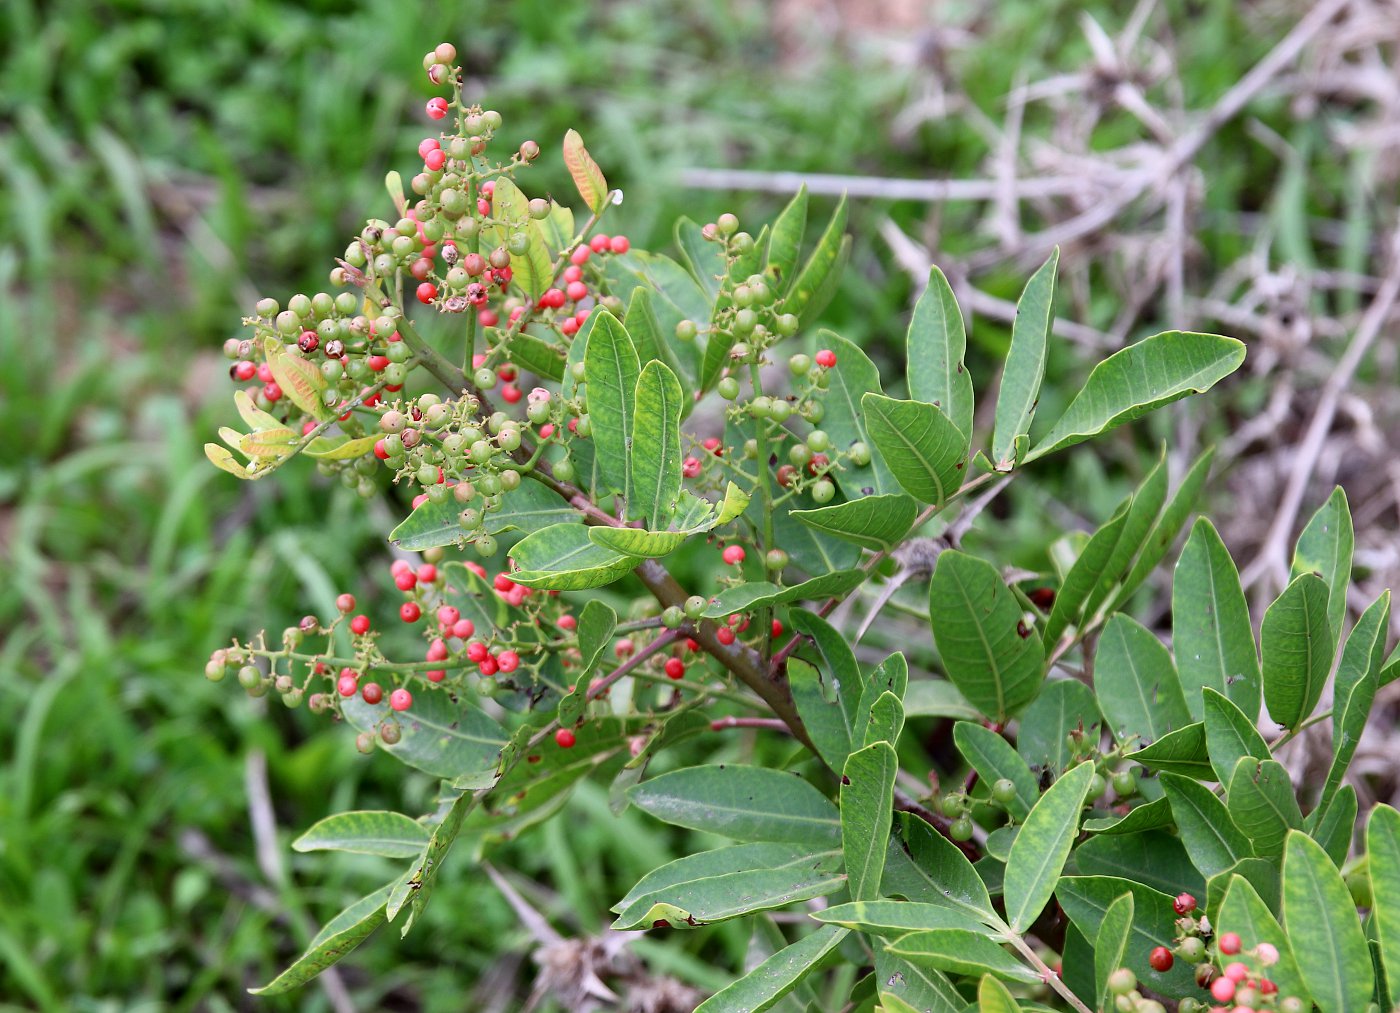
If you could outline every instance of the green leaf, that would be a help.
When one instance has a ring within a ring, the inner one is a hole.
[[[1108,977],[1118,968],[1125,965],[1128,945],[1130,941],[1134,910],[1134,899],[1132,893],[1124,893],[1110,903],[1099,926],[1094,947],[1094,971],[1097,1001],[1097,1009],[1109,1009],[1113,1003],[1108,991]]]
[[[1203,695],[1207,748],[1216,779],[1222,786],[1228,786],[1240,759],[1246,757],[1262,760],[1269,759],[1271,755],[1267,744],[1255,726],[1227,697],[1206,686]]]
[[[975,720],[980,717],[980,712],[968,702],[951,682],[939,679],[921,679],[911,683],[903,699],[906,717],[942,717]]]
[[[594,322],[584,354],[584,370],[587,387],[587,404],[596,456],[604,477],[617,492],[632,490],[630,440],[634,432],[635,392],[640,372],[640,363],[634,344],[622,324],[606,310],[598,310],[589,316]]]
[[[854,900],[870,900],[878,896],[888,841],[893,809],[893,789],[899,761],[890,742],[876,742],[850,754],[844,765],[840,791],[841,811],[841,839],[850,892]]]
[[[712,996],[696,1008],[695,1013],[726,1013],[740,1010],[758,1013],[771,1007],[795,988],[800,981],[831,953],[846,935],[846,930],[831,926],[824,926],[815,932],[784,948],[765,960],[747,974]]]
[[[1352,520],[1345,491],[1338,485],[1323,505],[1313,514],[1297,541],[1291,569],[1290,581],[1304,573],[1314,573],[1324,581],[1328,588],[1328,619],[1334,648],[1340,637],[1346,612],[1346,593],[1350,583],[1355,540]]]
[[[982,977],[978,990],[977,1008],[982,1013],[1021,1013],[1022,1008],[1016,1001],[1008,989],[994,976],[989,974]]]
[[[947,675],[966,699],[988,716],[1002,723],[1036,696],[1044,676],[1044,650],[1039,637],[1021,635],[1022,607],[992,563],[952,549],[940,553],[930,588],[930,609],[934,638]]]
[[[1120,741],[1135,733],[1146,743],[1154,742],[1190,723],[1191,718],[1170,653],[1155,635],[1129,616],[1115,613],[1108,621],[1099,640],[1093,671],[1094,691],[1114,734]]]
[[[501,495],[499,509],[483,513],[483,526],[487,533],[495,535],[509,530],[519,530],[528,534],[556,524],[577,520],[577,512],[562,499],[542,484],[535,482],[523,482],[518,488]],[[389,540],[405,550],[418,551],[432,547],[455,544],[466,536],[458,521],[462,506],[450,496],[440,504],[427,499],[389,533]]]
[[[915,964],[927,966],[952,974],[974,976],[990,972],[1002,978],[1025,982],[1039,982],[1038,975],[984,935],[966,929],[948,928],[909,933],[890,942],[888,948],[890,952]]]
[[[1111,519],[1093,534],[1070,568],[1055,596],[1053,607],[1044,627],[1042,638],[1048,648],[1053,648],[1063,632],[1070,626],[1079,627],[1085,602],[1102,585],[1106,568],[1114,556],[1124,531],[1131,505],[1131,497],[1119,506]]]
[[[895,814],[890,852],[887,858],[882,890],[885,894],[905,897],[908,901],[950,906],[985,924],[994,925],[999,923],[983,880],[959,847],[913,813],[901,812]]]
[[[807,222],[809,197],[807,188],[804,183],[776,219],[773,224],[766,253],[766,270],[774,279],[773,290],[781,294],[787,291],[793,280]]]
[[[675,223],[673,234],[677,246],[691,273],[712,302],[719,296],[722,279],[728,274],[723,249],[720,243],[704,239],[701,227],[687,216],[682,216]]]
[[[1146,338],[1115,353],[1095,366],[1084,386],[1054,426],[1025,459],[1029,462],[1110,430],[1193,393],[1202,393],[1239,367],[1245,356],[1245,345],[1234,339],[1212,334],[1172,331]]]
[[[1165,445],[1159,459],[1126,503],[1124,521],[1113,549],[1100,569],[1099,578],[1084,597],[1076,624],[1082,627],[1097,619],[1104,603],[1115,590],[1123,587],[1131,572],[1133,564],[1159,517],[1167,495],[1168,477]]]
[[[1016,749],[1031,767],[1061,772],[1071,764],[1069,736],[1075,730],[1084,728],[1090,742],[1098,742],[1103,719],[1099,714],[1099,706],[1093,697],[1093,690],[1077,679],[1059,679],[1049,682],[1021,716],[1021,727],[1016,734]]]
[[[1009,351],[1002,375],[996,408],[994,433],[992,443],[992,459],[998,471],[1007,471],[1019,464],[1024,457],[1045,371],[1054,300],[1059,251],[1057,246],[1049,258],[1029,280],[1017,304]]]
[[[612,583],[637,565],[635,558],[622,555],[595,543],[590,539],[587,527],[581,523],[572,522],[553,525],[530,534],[511,548],[509,556],[520,569],[510,575],[514,581],[527,587],[555,590],[582,590]]]
[[[903,654],[896,651],[885,658],[875,670],[863,687],[856,714],[855,739],[865,744],[881,739],[895,745],[905,717],[902,701],[908,686],[908,664]],[[887,698],[891,698],[897,707],[897,714]],[[876,715],[877,706],[882,712]],[[885,736],[891,730],[893,735]]]
[[[792,516],[818,531],[826,533],[875,551],[889,551],[899,544],[912,527],[918,513],[918,506],[914,499],[901,493],[872,495],[838,504],[810,509],[792,511]]]
[[[964,363],[966,344],[964,320],[948,281],[940,269],[935,266],[930,269],[928,284],[916,304],[906,337],[910,397],[938,407],[969,442],[972,438],[974,397],[972,381]]]
[[[877,938],[870,943],[875,952],[875,966],[874,977],[880,986],[881,1003],[887,1003],[891,997],[920,1013],[965,1013],[967,1000],[958,992],[946,975],[931,967],[917,965],[889,951],[887,943],[883,939]],[[893,1007],[887,1013],[903,1013],[897,1007]],[[826,1013],[822,1010],[812,1011],[808,1013]]]
[[[1160,945],[1171,949],[1175,944],[1172,937],[1176,918],[1171,896],[1130,880],[1112,877],[1063,877],[1056,891],[1057,897],[1067,916],[1086,937],[1095,939],[1110,906],[1125,893],[1132,894],[1134,911],[1131,934],[1126,950],[1126,964],[1145,987],[1165,996],[1181,996],[1196,993],[1190,964],[1177,960],[1170,972],[1156,972],[1147,961],[1152,949]]]
[[[320,460],[352,460],[371,452],[379,437],[372,435],[353,439],[345,436],[327,437],[317,437],[308,444],[303,451],[307,456]]]
[[[682,418],[686,417],[694,401],[696,382],[690,365],[678,352],[677,343],[672,334],[664,331],[653,304],[653,290],[640,284],[632,292],[625,316],[624,323],[638,353],[640,364],[644,367],[653,360],[663,362],[675,375],[682,388]]]
[[[632,461],[629,472],[633,481],[628,496],[629,516],[643,518],[651,529],[663,529],[676,506],[681,490],[681,450],[679,425],[682,412],[682,391],[679,381],[668,366],[654,359],[643,367],[635,385],[633,428],[629,444]]]
[[[1260,671],[1248,608],[1235,565],[1211,521],[1202,518],[1196,522],[1178,561],[1172,589],[1173,649],[1187,705],[1193,720],[1200,721],[1203,715],[1201,688],[1207,685],[1230,698],[1251,721],[1259,713]]]
[[[798,775],[770,768],[730,764],[685,767],[650,779],[628,791],[630,801],[647,813],[666,822],[743,841],[767,841],[836,847],[841,840],[841,824],[835,805]]]
[[[811,914],[814,919],[878,936],[896,937],[923,930],[954,928],[990,936],[994,931],[964,911],[947,905],[893,900],[872,900],[839,904]]]
[[[1303,821],[1288,772],[1281,764],[1271,759],[1261,761],[1249,755],[1239,759],[1229,781],[1228,810],[1234,823],[1250,840],[1255,854],[1261,857],[1278,858],[1282,856],[1284,840],[1289,829],[1301,829]]]
[[[861,348],[837,334],[824,330],[817,335],[817,346],[831,350],[837,357],[837,365],[827,371],[829,386],[823,401],[825,409],[822,427],[828,434],[834,451],[845,452],[856,442],[864,442],[871,451],[870,464],[858,467],[848,460],[843,468],[831,473],[847,498],[853,500],[872,494],[899,494],[901,490],[879,448],[870,437],[864,414],[863,399],[866,393],[882,393],[879,370]]]
[[[566,132],[563,144],[563,152],[565,164],[585,205],[595,214],[600,214],[606,204],[609,191],[603,174],[584,146],[581,136],[572,128]]]
[[[294,964],[265,986],[248,990],[251,995],[267,996],[284,994],[304,984],[341,959],[362,942],[385,921],[385,903],[393,884],[388,884],[344,909],[322,928],[302,955]]]
[[[1317,1007],[1324,1013],[1363,1013],[1370,1003],[1374,980],[1368,948],[1352,898],[1340,874],[1320,846],[1300,831],[1288,833],[1283,864],[1283,919],[1301,975]]]
[[[855,728],[863,682],[861,671],[853,651],[846,638],[829,623],[814,613],[804,609],[795,609],[790,612],[789,617],[795,631],[811,638],[821,655],[826,669],[833,682],[833,687],[849,710],[851,727]]]
[[[430,837],[429,831],[408,816],[393,811],[346,811],[320,820],[292,842],[293,849],[299,852],[334,850],[396,858],[415,857],[422,851]]]
[[[1386,804],[1379,804],[1372,811],[1366,827],[1366,850],[1374,899],[1373,924],[1387,975],[1392,981],[1400,976],[1400,812]]]
[[[843,706],[848,699],[855,696],[855,690],[852,686],[838,699],[828,699],[823,690],[821,677],[815,668],[799,658],[790,658],[787,663],[788,682],[796,709],[819,755],[832,770],[841,769],[851,751],[855,707]]]
[[[1337,648],[1328,623],[1328,589],[1323,580],[1311,572],[1296,577],[1266,611],[1261,628],[1263,686],[1265,703],[1271,718],[1284,727],[1296,730],[1313,711],[1321,695]]]
[[[1266,942],[1274,946],[1279,954],[1279,961],[1267,970],[1267,977],[1280,987],[1278,994],[1284,996],[1294,995],[1302,999],[1304,1008],[1310,1008],[1309,997],[1296,963],[1287,935],[1257,891],[1249,881],[1239,876],[1231,876],[1214,922],[1220,933],[1234,932],[1250,947]]]
[[[1117,611],[1153,572],[1174,544],[1187,518],[1193,510],[1208,477],[1215,449],[1210,447],[1198,457],[1141,543],[1141,549],[1128,574],[1121,582],[1106,610],[1111,613]]]
[[[653,928],[661,920],[676,928],[697,927],[830,894],[846,882],[839,870],[839,856],[834,852],[815,853],[805,847],[761,842],[724,848],[683,857],[657,868],[642,879],[612,909],[619,913],[613,929]]]
[[[446,855],[456,840],[466,817],[486,794],[485,790],[474,790],[465,792],[456,799],[442,821],[434,830],[431,838],[423,852],[417,868],[413,869],[408,880],[408,893],[412,895],[412,917],[405,922],[400,935],[405,937],[414,921],[422,912],[431,893],[437,872],[441,869]],[[392,898],[386,912],[390,919],[396,917],[398,908],[393,907]]]
[[[592,543],[613,553],[643,558],[661,558],[675,551],[689,539],[694,532],[665,530],[651,531],[638,528],[595,525],[588,527],[587,534]]]
[[[567,353],[567,348],[563,345],[547,341],[527,331],[519,331],[510,337],[506,347],[510,361],[539,376],[559,382],[563,379]]]
[[[1333,687],[1333,758],[1317,807],[1324,808],[1339,786],[1359,743],[1374,701],[1386,637],[1390,622],[1390,593],[1388,589],[1362,614],[1348,636],[1338,664]]]
[[[1197,722],[1166,734],[1151,745],[1127,755],[1127,759],[1156,770],[1170,772],[1202,780],[1210,780],[1214,775],[1208,756],[1204,723]]]
[[[843,194],[824,232],[800,272],[794,279],[781,305],[780,313],[797,315],[803,327],[809,326],[818,316],[829,300],[839,276],[842,264],[849,251],[849,239],[844,235],[848,212],[847,200]]]
[[[598,599],[591,599],[584,604],[579,616],[577,634],[580,656],[572,690],[558,704],[557,719],[562,727],[569,728],[576,724],[582,716],[587,705],[586,696],[592,674],[616,627],[617,617],[614,609]]]
[[[1329,855],[1339,868],[1344,864],[1351,849],[1358,811],[1358,801],[1355,788],[1348,783],[1334,792],[1326,807],[1316,807],[1304,822],[1304,827]]]
[[[766,581],[754,581],[728,588],[710,599],[701,614],[704,618],[721,619],[733,614],[786,603],[842,595],[870,578],[866,571],[856,569],[838,571],[820,576],[795,585],[781,587]]]
[[[1207,878],[1230,868],[1239,860],[1254,855],[1250,842],[1235,824],[1225,804],[1208,789],[1193,779],[1177,774],[1163,773],[1160,782],[1170,803],[1182,840],[1196,867]]]
[[[1171,895],[1189,892],[1196,896],[1204,896],[1207,881],[1194,866],[1184,846],[1177,837],[1163,830],[1151,830],[1142,833],[1101,835],[1087,840],[1074,851],[1077,875],[1112,876],[1136,880],[1145,885]]]
[[[1125,816],[1090,819],[1085,820],[1083,826],[1085,830],[1101,835],[1128,835],[1170,826],[1174,824],[1169,801],[1164,797],[1134,807]]]
[[[1009,779],[1016,784],[1016,795],[1007,804],[1007,810],[1017,822],[1024,821],[1040,796],[1038,779],[1024,760],[1002,736],[978,723],[960,720],[954,727],[954,741],[958,750],[977,772],[983,781],[989,785],[1000,779]]]
[[[1056,781],[1036,802],[1017,836],[1007,864],[1004,882],[1008,921],[1013,931],[1023,934],[1040,913],[1054,892],[1078,829],[1081,813],[1094,772],[1093,764],[1086,763],[1072,769]]]
[[[392,718],[398,722],[402,736],[391,746],[375,735],[380,747],[408,765],[439,778],[450,780],[495,769],[508,736],[504,729],[479,708],[473,707],[445,692],[425,691],[414,695],[412,707],[401,713],[389,709],[387,692],[379,704],[369,705],[359,695],[344,699],[341,704],[342,714],[357,731],[372,732],[386,720]]]
[[[960,486],[966,472],[968,438],[936,407],[923,402],[895,400],[875,393],[866,393],[862,398],[862,406],[869,435],[898,483],[908,494],[923,502],[941,506]]]
[[[862,728],[861,741],[867,746],[879,742],[887,743],[893,746],[897,741],[904,724],[904,711],[900,700],[893,692],[884,692],[867,708],[862,702],[862,715],[866,720]]]

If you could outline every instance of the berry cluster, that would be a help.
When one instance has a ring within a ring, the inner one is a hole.
[[[1279,953],[1276,947],[1264,941],[1247,950],[1239,934],[1227,931],[1212,940],[1213,932],[1206,918],[1198,912],[1197,901],[1191,894],[1183,893],[1174,898],[1173,907],[1178,916],[1175,947],[1157,946],[1149,953],[1148,964],[1154,970],[1163,974],[1171,969],[1178,958],[1193,964],[1196,984],[1209,992],[1211,1001],[1188,997],[1180,1000],[1177,1009],[1183,1013],[1252,1013],[1277,1009],[1283,1013],[1302,1013],[1306,1006],[1299,997],[1280,995],[1277,984],[1268,978],[1268,969],[1279,962]],[[1119,968],[1109,976],[1108,986],[1118,1013],[1163,1013],[1163,1004],[1140,993],[1136,976],[1127,968]]]

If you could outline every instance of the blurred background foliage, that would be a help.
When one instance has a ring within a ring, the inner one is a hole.
[[[547,156],[521,180],[528,192],[569,194],[557,141],[575,126],[626,200],[609,226],[645,248],[668,249],[674,218],[765,220],[785,195],[704,191],[677,183],[684,167],[727,167],[918,178],[982,176],[995,149],[976,116],[1004,117],[1003,98],[1020,83],[1078,71],[1092,53],[1079,16],[1088,10],[1116,31],[1122,5],[1015,0],[993,4],[510,1],[408,6],[383,0],[8,0],[0,9],[0,455],[0,757],[0,1009],[129,1010],[329,1009],[348,1000],[312,987],[291,1000],[252,1002],[242,990],[269,979],[331,913],[387,876],[382,860],[292,856],[285,842],[327,812],[354,807],[424,811],[435,786],[385,756],[361,758],[348,734],[202,679],[203,660],[232,635],[330,610],[340,589],[391,600],[383,533],[404,508],[391,494],[368,505],[300,465],[273,484],[243,485],[206,465],[199,445],[232,414],[220,346],[256,296],[322,288],[333,255],[366,215],[385,213],[384,172],[413,166],[427,90],[419,56],[439,40],[455,42],[470,76],[469,93],[503,112],[507,137],[537,139]],[[1206,227],[1194,234],[1191,272],[1208,278],[1257,242],[1236,224],[1246,215],[1283,239],[1264,259],[1367,272],[1379,226],[1375,164],[1329,153],[1324,125],[1277,100],[1258,103],[1251,122],[1283,139],[1287,159],[1229,123],[1200,158]],[[531,936],[480,870],[456,860],[443,873],[425,924],[402,942],[388,932],[341,967],[350,1002],[361,1009],[517,1009],[529,987]],[[566,934],[604,930],[609,906],[640,874],[689,847],[681,835],[606,809],[606,786],[585,785],[543,832],[492,853],[518,889]],[[899,354],[913,281],[876,234],[884,220],[955,255],[985,245],[985,204],[861,201],[853,206],[854,260],[827,319],[885,361]],[[1169,36],[1176,62],[1164,87],[1186,109],[1209,105],[1266,52],[1304,5],[1202,1],[1158,4],[1151,31]],[[995,518],[1005,560],[1043,569],[1050,528],[1102,520],[1172,426],[1119,439],[1105,461],[1079,456],[1042,491],[1016,490]],[[744,960],[750,941],[736,926],[635,944],[653,970],[709,991]],[[1268,398],[1270,383],[1256,376],[1204,411],[1194,426],[1217,435]],[[1104,150],[1132,143],[1143,124],[1111,110],[1095,121],[1091,143]],[[1107,329],[1121,308],[1113,285],[1091,284],[1082,322]],[[1054,138],[1063,115],[1031,105],[1019,130],[1029,140]],[[983,274],[986,292],[1013,299],[1027,272],[1012,263]],[[1005,348],[1005,323],[977,323],[972,361]],[[965,101],[935,115],[909,116],[952,81]],[[269,798],[278,826],[260,840],[249,815]],[[1154,297],[1131,323],[1134,336],[1164,316]],[[1082,376],[1084,359],[1071,349],[1052,364],[1063,375]],[[1316,221],[1340,223],[1335,243],[1315,244]],[[1055,496],[1067,484],[1084,516],[1068,514]],[[716,748],[739,757],[754,744],[739,735]]]

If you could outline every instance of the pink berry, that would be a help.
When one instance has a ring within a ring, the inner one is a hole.
[[[352,632],[357,635],[363,635],[369,631],[371,624],[369,618],[365,615],[361,614],[353,617],[349,624]]]
[[[441,638],[435,638],[431,643],[426,653],[426,661],[441,661],[446,659],[449,654],[446,644]]]
[[[441,97],[434,97],[427,102],[426,107],[426,113],[430,119],[441,120],[447,115],[449,107],[447,101]]]
[[[466,640],[473,636],[475,630],[474,623],[468,619],[459,619],[452,625],[452,636],[461,640]]]
[[[436,582],[438,575],[437,567],[433,564],[422,564],[417,571],[417,577],[420,582],[426,584],[430,584]],[[439,482],[443,481],[442,469],[439,469]]]
[[[347,698],[355,695],[358,689],[358,679],[353,673],[351,674],[341,674],[337,681],[337,690],[340,696]]]
[[[592,251],[588,245],[581,245],[576,247],[569,257],[573,265],[581,265],[587,262],[591,255]]]
[[[576,618],[568,614],[564,614],[559,617],[556,624],[561,630],[570,631],[576,629],[577,623]]]
[[[513,384],[507,384],[502,386],[500,393],[503,400],[508,403],[513,404],[518,403],[521,399],[523,395],[520,389]]]
[[[629,657],[635,652],[635,644],[632,639],[624,637],[618,641],[615,647],[615,654],[620,659],[624,659]]]
[[[407,623],[415,623],[421,618],[421,607],[415,602],[410,601],[402,604],[400,608],[400,616],[403,621]]]
[[[817,365],[827,368],[835,367],[836,363],[836,358],[835,353],[828,349],[824,349],[817,352],[814,358]]]
[[[586,298],[588,294],[588,287],[581,281],[574,281],[567,284],[566,294],[569,301],[576,302],[580,301]]]
[[[1210,984],[1210,991],[1214,999],[1219,1002],[1229,1002],[1234,996],[1236,989],[1236,982],[1226,977],[1219,977]]]
[[[443,605],[438,608],[436,616],[439,623],[444,629],[451,629],[460,619],[460,611],[451,605]]]
[[[430,152],[440,149],[440,142],[437,138],[429,137],[423,139],[418,146],[418,153],[420,157],[426,159]]]
[[[343,593],[337,597],[336,603],[337,609],[343,613],[347,613],[353,610],[356,604],[356,600],[354,596],[348,593]]]
[[[590,241],[589,245],[593,253],[604,253],[609,247],[611,238],[603,234],[596,234]]]
[[[472,641],[467,645],[466,654],[468,659],[474,663],[479,664],[489,656],[489,650],[479,641]]]
[[[497,663],[500,671],[506,673],[510,673],[516,670],[519,664],[519,655],[514,651],[511,650],[501,651],[497,658]]]
[[[428,152],[424,159],[425,166],[430,170],[437,171],[442,169],[446,161],[446,154],[439,148]]]
[[[429,282],[423,282],[416,288],[416,296],[420,302],[426,304],[430,303],[437,298],[438,290],[436,286]]]
[[[1240,952],[1242,944],[1241,937],[1237,934],[1232,932],[1228,932],[1221,935],[1219,942],[1219,949],[1222,954],[1232,956]]]
[[[1223,972],[1224,976],[1237,983],[1245,981],[1249,976],[1249,970],[1248,966],[1241,962],[1235,961],[1226,966]]]
[[[630,242],[628,237],[619,235],[612,238],[609,244],[609,248],[613,254],[624,254],[628,252],[630,248]]]
[[[395,711],[406,711],[412,704],[412,697],[410,692],[404,688],[400,688],[394,690],[390,695],[389,701],[391,709]]]
[[[722,557],[725,563],[729,565],[737,565],[745,559],[746,553],[743,547],[739,545],[730,545],[723,550]]]
[[[1277,964],[1279,959],[1279,952],[1275,946],[1266,942],[1261,942],[1256,949],[1256,953],[1261,965],[1268,967]]]
[[[441,683],[445,678],[446,673],[442,670],[430,670],[425,673],[428,681],[435,683]]]
[[[414,573],[410,570],[403,570],[394,576],[394,581],[396,586],[399,590],[406,591],[412,590],[417,585],[417,579]]]

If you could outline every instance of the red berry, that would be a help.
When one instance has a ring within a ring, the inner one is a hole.
[[[429,152],[440,149],[440,142],[437,138],[429,137],[422,140],[418,147],[418,151],[420,158],[427,158]]]
[[[523,396],[521,390],[516,386],[512,384],[505,384],[501,389],[501,396],[504,401],[510,404],[514,404],[519,402]]]
[[[389,701],[391,709],[395,711],[406,711],[412,704],[412,697],[410,691],[404,688],[397,688],[390,695]]]
[[[558,324],[560,331],[566,336],[572,336],[577,333],[580,325],[574,318],[570,317],[565,319]]]
[[[372,371],[381,372],[389,365],[390,361],[387,356],[379,355],[371,355],[366,357],[366,363]]]
[[[780,620],[776,619],[772,619],[772,636],[775,637],[779,636],[783,633],[784,627]]]
[[[494,327],[498,325],[499,321],[499,316],[494,310],[484,309],[478,312],[478,320],[481,326],[486,327]]]
[[[282,391],[280,387],[277,383],[273,382],[264,385],[262,392],[264,397],[270,402],[274,402],[278,400],[282,397]]]
[[[1155,970],[1163,973],[1170,970],[1174,962],[1174,957],[1170,950],[1164,946],[1158,946],[1151,951],[1149,958],[1149,964]]]
[[[691,652],[698,652],[701,648],[699,643],[692,638],[686,638],[686,649]]]
[[[1239,953],[1242,946],[1242,941],[1238,934],[1232,932],[1228,932],[1221,935],[1219,941],[1219,949],[1222,954],[1227,955],[1234,955]]]
[[[592,252],[591,248],[587,245],[580,245],[574,249],[570,256],[572,264],[577,265],[581,265],[587,262]]]
[[[437,567],[433,564],[422,564],[417,571],[417,577],[420,582],[426,584],[430,584],[436,582],[438,575]],[[439,468],[439,482],[443,481],[442,470]]]
[[[577,626],[577,622],[576,618],[568,614],[564,614],[559,617],[555,624],[562,630],[569,631],[575,630]]]
[[[581,281],[583,276],[583,271],[580,266],[573,264],[566,268],[562,274],[563,280],[567,283],[571,283]]]
[[[550,288],[541,296],[539,302],[542,307],[556,309],[560,309],[565,305],[566,299],[565,293],[561,290],[556,288]]]
[[[603,253],[609,248],[610,242],[610,237],[601,233],[593,236],[589,243],[592,252],[597,253]]]
[[[624,659],[631,656],[635,650],[635,644],[632,639],[624,637],[618,641],[615,647],[615,655],[620,659]]]
[[[516,670],[519,664],[519,656],[515,651],[509,650],[504,650],[497,657],[497,664],[500,671],[506,673],[510,673]]]
[[[480,663],[479,668],[482,675],[487,677],[492,676],[498,671],[499,664],[495,657],[488,656]]]
[[[379,684],[371,682],[366,684],[361,691],[361,695],[363,699],[367,704],[374,705],[378,704],[383,698],[383,692],[382,688]]]
[[[347,613],[351,611],[355,608],[356,602],[354,596],[348,593],[343,593],[337,597],[336,602],[337,609],[343,613]]]
[[[624,254],[628,252],[630,248],[630,240],[625,236],[612,236],[612,238],[609,244],[609,248],[613,254]]]
[[[431,643],[425,655],[427,661],[438,661],[445,660],[449,654],[446,644],[441,638],[435,638]]]
[[[588,287],[581,281],[568,282],[566,289],[566,294],[569,301],[578,302],[587,297],[588,293]]]
[[[430,170],[435,171],[442,169],[446,161],[446,154],[439,148],[428,152],[424,159],[425,166]]]
[[[1210,991],[1213,998],[1222,1003],[1229,1002],[1234,996],[1236,989],[1236,983],[1232,980],[1223,976],[1214,980],[1210,986]]]
[[[468,640],[474,633],[474,623],[468,619],[459,619],[452,625],[451,632],[452,636],[461,640]]]
[[[449,107],[447,101],[441,97],[434,97],[427,102],[426,107],[426,113],[430,119],[441,120],[447,115]]]
[[[1179,915],[1186,915],[1196,910],[1197,902],[1193,895],[1183,892],[1174,899],[1173,906],[1175,912]]]
[[[573,747],[576,743],[576,737],[573,731],[565,728],[562,728],[556,731],[555,738],[556,744],[561,748],[568,749]]]
[[[723,456],[723,450],[722,441],[718,438],[712,437],[704,440],[702,444],[704,449],[717,456]]]
[[[340,695],[347,698],[355,695],[358,689],[358,680],[356,674],[343,672],[337,679],[337,690]]]
[[[430,670],[425,673],[427,678],[430,682],[437,683],[442,682],[445,678],[446,673],[442,670]]]
[[[716,639],[722,644],[727,646],[731,645],[735,642],[736,636],[733,630],[729,626],[725,626],[716,631]]]
[[[274,378],[269,364],[265,362],[257,365],[256,372],[258,380],[264,383],[273,382]]]
[[[404,570],[395,575],[394,580],[397,588],[403,591],[413,590],[418,580],[411,570]]]
[[[493,585],[497,591],[507,592],[516,586],[506,573],[498,573],[493,580]]]
[[[436,617],[439,623],[445,630],[451,630],[460,618],[460,611],[451,605],[444,605],[439,607],[436,613]]]
[[[665,673],[670,679],[679,680],[684,675],[685,669],[684,663],[679,658],[673,657],[667,659],[664,666]]]
[[[835,367],[836,363],[836,358],[835,353],[828,349],[824,349],[817,352],[814,358],[817,365],[827,368]]]
[[[746,553],[743,547],[739,545],[730,545],[723,550],[722,557],[725,563],[729,565],[737,565],[745,559]]]
[[[416,294],[419,301],[425,304],[430,303],[437,298],[438,292],[437,287],[433,284],[429,282],[424,282],[417,287]]]
[[[352,632],[357,635],[362,635],[368,632],[371,624],[369,619],[366,615],[360,614],[352,618],[349,625]]]
[[[235,379],[239,381],[247,381],[252,379],[256,374],[256,366],[251,362],[245,360],[237,363],[232,367],[232,372]]]
[[[701,472],[702,468],[700,460],[692,456],[687,456],[682,463],[682,472],[684,477],[689,478],[696,478]]]
[[[469,660],[474,663],[479,664],[489,656],[489,650],[479,641],[472,641],[467,645],[466,654]]]
[[[400,616],[403,621],[407,623],[415,623],[421,618],[421,607],[415,602],[410,601],[402,604],[400,608]]]

